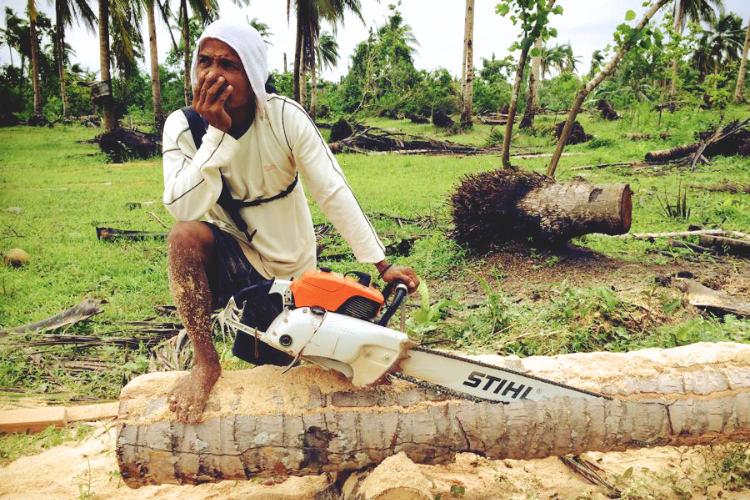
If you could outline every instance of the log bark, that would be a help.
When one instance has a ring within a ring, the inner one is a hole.
[[[487,172],[465,177],[451,198],[454,227],[452,235],[457,242],[480,252],[489,250],[496,244],[512,240],[526,242],[530,238],[541,244],[558,244],[588,233],[621,234],[629,232],[632,216],[632,195],[628,184],[599,185],[577,182],[561,183],[532,172],[517,171],[512,169]]]
[[[750,345],[729,343],[702,343],[668,350],[650,349],[628,353],[592,353],[523,359],[483,355],[482,360],[610,395],[612,399],[557,399],[538,402],[524,401],[507,405],[454,400],[402,383],[386,388],[354,389],[342,376],[304,365],[282,375],[279,367],[266,366],[240,372],[225,372],[212,393],[200,424],[190,425],[175,422],[167,407],[166,394],[181,373],[154,373],[136,378],[122,391],[116,452],[123,479],[130,487],[168,483],[190,484],[265,476],[318,474],[331,471],[359,470],[402,452],[413,462],[433,464],[451,462],[456,452],[474,452],[493,459],[508,458],[529,459],[589,451],[615,451],[647,446],[678,446],[746,441],[750,436]]]

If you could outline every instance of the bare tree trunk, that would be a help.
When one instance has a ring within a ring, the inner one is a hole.
[[[300,87],[299,89],[300,97],[299,103],[306,109],[308,108],[307,103],[307,85],[306,81],[307,67],[307,62],[304,56],[301,59],[299,79],[299,83]]]
[[[316,116],[317,108],[317,67],[313,67],[311,70],[311,94],[310,115],[314,120]]]
[[[672,349],[649,349],[628,353],[596,353],[527,358],[523,360],[486,356],[481,360],[607,394],[611,399],[559,398],[540,402],[524,401],[507,405],[454,400],[399,381],[395,388],[355,389],[340,375],[310,366],[298,367],[282,375],[282,368],[267,366],[240,372],[225,372],[213,390],[201,423],[194,426],[175,422],[166,402],[167,392],[180,373],[153,373],[136,378],[122,391],[116,452],[123,479],[130,487],[168,483],[190,484],[284,474],[301,475],[365,468],[402,451],[415,463],[451,463],[456,452],[474,452],[490,458],[530,459],[590,451],[618,451],[646,446],[687,446],[747,441],[750,436],[750,345],[729,343],[703,343]]]
[[[675,99],[679,65],[679,60],[677,56],[675,56],[672,63],[672,76],[670,84],[670,103],[673,103]],[[681,5],[684,0],[677,0],[675,3],[676,12],[675,21],[675,31],[679,34],[682,29],[682,10]]]
[[[184,51],[184,93],[186,106],[190,106],[192,101],[192,95],[190,69],[191,65],[189,22],[187,0],[181,0],[180,6],[183,23],[182,31]]]
[[[628,51],[633,43],[633,39],[628,39],[622,45],[612,60],[607,64],[603,70],[580,90],[575,98],[570,110],[556,148],[547,170],[548,177],[554,177],[559,161],[581,106],[583,102],[590,92],[594,90],[605,78],[611,74],[624,56]],[[645,26],[661,7],[665,5],[670,0],[657,0],[633,29],[640,31]]]
[[[528,48],[524,48],[521,52],[515,80],[512,92],[511,101],[509,106],[508,119],[502,149],[502,164],[504,169],[511,169],[510,160],[510,146],[516,112],[519,93],[528,54]]]
[[[302,60],[302,52],[303,36],[301,30],[301,22],[298,13],[297,18],[297,29],[294,61],[293,70],[293,83],[294,101],[300,102],[301,98],[300,89],[300,73],[302,65],[301,58]]]
[[[150,0],[147,4],[147,9],[149,33],[150,52],[151,60],[151,72],[152,92],[153,102],[154,120],[160,129],[164,121],[160,85],[158,57],[155,18],[155,5],[156,0]]]
[[[287,73],[288,71],[287,58],[287,54],[285,51],[283,54],[283,63],[284,73]]]
[[[57,56],[57,65],[58,75],[60,82],[60,95],[62,103],[62,117],[66,118],[68,114],[67,105],[67,95],[64,58],[64,21],[62,18],[61,6],[60,5],[61,0],[57,0],[55,3],[56,11],[56,33],[55,40]]]
[[[102,102],[105,132],[110,133],[116,129],[117,125],[114,108],[114,104],[110,71],[110,55],[109,32],[109,0],[99,0],[99,32],[100,54],[100,64],[101,80],[106,83],[108,95],[102,96]]]
[[[39,78],[39,42],[37,34],[37,13],[35,4],[35,0],[28,0],[29,24],[32,61],[32,68],[33,100],[33,114],[36,116],[41,116],[41,94]]]
[[[470,128],[472,124],[473,88],[473,35],[474,13],[474,0],[466,0],[465,32],[464,37],[464,55],[462,67],[462,90],[461,113],[461,128]]]
[[[743,54],[739,71],[737,81],[736,88],[734,96],[734,100],[736,103],[740,103],[744,101],[744,83],[748,54],[750,50],[750,21],[749,19],[744,45]]]
[[[538,91],[541,81],[541,54],[532,57],[531,69],[531,73],[529,77],[529,91],[527,105],[523,117],[518,129],[533,128],[534,120],[538,105]],[[544,41],[541,36],[534,42],[534,49],[541,51],[543,47]]]

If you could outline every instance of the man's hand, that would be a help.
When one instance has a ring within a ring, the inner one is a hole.
[[[420,282],[416,274],[412,268],[408,267],[399,267],[393,266],[384,261],[378,262],[380,263],[375,264],[382,278],[386,283],[390,283],[395,280],[402,280],[406,285],[410,294],[416,291]]]
[[[211,390],[221,374],[221,369],[219,365],[200,365],[196,364],[190,373],[177,381],[170,391],[168,397],[169,409],[175,413],[178,421],[189,423],[197,423],[206,405]]]
[[[232,124],[232,120],[225,108],[226,99],[233,93],[234,88],[226,83],[224,77],[218,76],[212,71],[208,71],[200,74],[197,82],[194,87],[193,108],[214,127],[224,132],[228,132]]]

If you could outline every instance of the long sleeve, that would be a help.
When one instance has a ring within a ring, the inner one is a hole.
[[[198,220],[214,206],[219,197],[222,187],[220,169],[227,167],[239,148],[238,141],[227,134],[209,125],[200,148],[196,151],[187,119],[182,111],[178,110],[170,115],[164,126],[163,145],[163,163],[164,185],[163,201],[168,211],[180,221]]]
[[[375,263],[385,259],[384,248],[377,235],[358,202],[333,154],[307,114],[294,101],[287,101],[284,113],[284,127],[295,162],[303,177],[307,189],[317,202],[326,216],[333,224],[349,245],[358,261]]]

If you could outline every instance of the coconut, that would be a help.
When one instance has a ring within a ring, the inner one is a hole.
[[[19,248],[15,248],[8,251],[4,256],[4,261],[5,265],[9,265],[17,268],[28,264],[30,258],[27,252]]]

